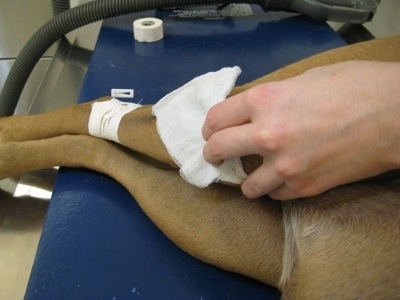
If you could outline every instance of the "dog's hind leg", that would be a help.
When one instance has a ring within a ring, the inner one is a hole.
[[[267,199],[251,201],[247,199],[235,188],[214,185],[206,189],[200,189],[183,182],[177,170],[111,142],[84,135],[61,135],[53,138],[21,142],[4,142],[0,144],[0,177],[8,176],[7,172],[21,172],[58,165],[89,168],[109,175],[124,185],[136,199],[144,211],[167,236],[181,248],[197,258],[222,268],[252,277],[277,287],[282,267],[282,257],[284,240],[281,204]]]
[[[0,179],[6,178],[10,176],[17,175],[30,171],[58,166],[81,167],[85,167],[85,164],[94,165],[97,156],[96,153],[97,149],[93,147],[91,143],[84,143],[86,136],[78,136],[61,135],[53,138],[29,141],[17,142],[12,141],[8,142],[2,141],[0,144]],[[92,155],[88,155],[88,151],[92,151]],[[65,151],[63,154],[63,148]]]
[[[312,199],[300,199],[284,203],[284,219],[286,234],[284,265],[281,286],[285,299],[391,299],[398,298],[400,283],[400,259],[398,252],[400,245],[399,234],[400,236],[400,180],[391,180],[372,183],[359,183],[338,187]]]
[[[115,170],[114,177],[128,188],[145,212],[162,231],[181,248],[199,259],[224,269],[240,273],[257,279],[273,286],[277,286],[277,276],[281,274],[284,237],[281,208],[281,203],[273,201],[267,198],[250,201],[244,197],[238,189],[220,185],[213,185],[205,189],[196,188],[183,180],[175,169],[166,167],[150,167],[141,161],[136,163],[136,168],[128,167]],[[121,157],[120,161],[127,161]],[[131,181],[138,180],[137,184]]]

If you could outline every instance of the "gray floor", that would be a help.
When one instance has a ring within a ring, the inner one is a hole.
[[[31,173],[19,177],[0,180],[0,299],[23,299],[24,293],[48,206],[52,188],[57,171],[55,168]],[[67,43],[59,43],[48,50],[38,64],[25,89],[17,108],[17,113],[33,113],[50,110],[74,103],[79,91],[80,85],[86,70],[86,64],[90,56],[90,51],[94,44],[100,24],[95,24],[77,33],[69,34]],[[37,0],[33,1],[25,0],[0,0],[0,90],[17,55],[25,43],[37,28],[52,16],[51,5],[51,0]],[[400,0],[383,0],[373,22],[364,26],[376,37],[381,37],[400,33]],[[331,23],[332,27],[338,30],[343,27],[342,24]],[[70,43],[81,46],[71,49]],[[58,99],[50,102],[46,99]],[[74,0],[74,5],[80,1]]]

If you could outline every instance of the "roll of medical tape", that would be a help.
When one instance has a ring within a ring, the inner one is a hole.
[[[136,41],[143,42],[154,42],[158,41],[162,39],[164,34],[163,31],[163,24],[162,20],[155,18],[143,18],[133,21],[133,27],[134,37]]]

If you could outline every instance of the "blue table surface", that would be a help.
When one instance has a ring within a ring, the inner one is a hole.
[[[249,278],[221,270],[197,260],[178,248],[161,233],[142,211],[130,194],[117,182],[105,175],[84,169],[61,168],[57,179],[26,293],[26,299],[129,299],[133,298],[162,299],[280,299],[280,293],[273,288]],[[245,83],[288,64],[317,53],[344,45],[340,37],[325,24],[303,16],[295,16],[282,13],[264,13],[253,6],[253,16],[206,20],[198,18],[183,19],[169,16],[169,12],[154,11],[130,15],[108,20],[103,23],[78,101],[85,102],[110,93],[111,88],[131,88],[135,90],[135,98],[129,100],[145,104],[154,103],[167,93],[177,88],[196,76],[228,66],[238,65],[244,70],[237,83]],[[161,17],[164,21],[164,39],[154,43],[140,43],[133,40],[132,25],[134,19],[145,17]]]

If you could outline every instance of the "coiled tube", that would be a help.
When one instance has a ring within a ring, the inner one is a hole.
[[[20,96],[27,80],[36,64],[51,45],[66,34],[85,25],[105,19],[131,13],[161,8],[188,5],[195,5],[214,4],[216,0],[112,0],[97,0],[64,11],[58,14],[52,19],[42,26],[31,38],[24,47],[18,56],[7,78],[0,96],[0,117],[5,116],[9,116],[13,114],[17,105]],[[243,3],[243,0],[230,1],[218,0],[218,3],[224,4],[235,3]],[[270,0],[251,0],[245,2],[252,4],[261,4]]]
[[[65,11],[70,9],[70,1],[68,0],[53,0],[52,3],[53,11],[53,15],[55,16]]]

